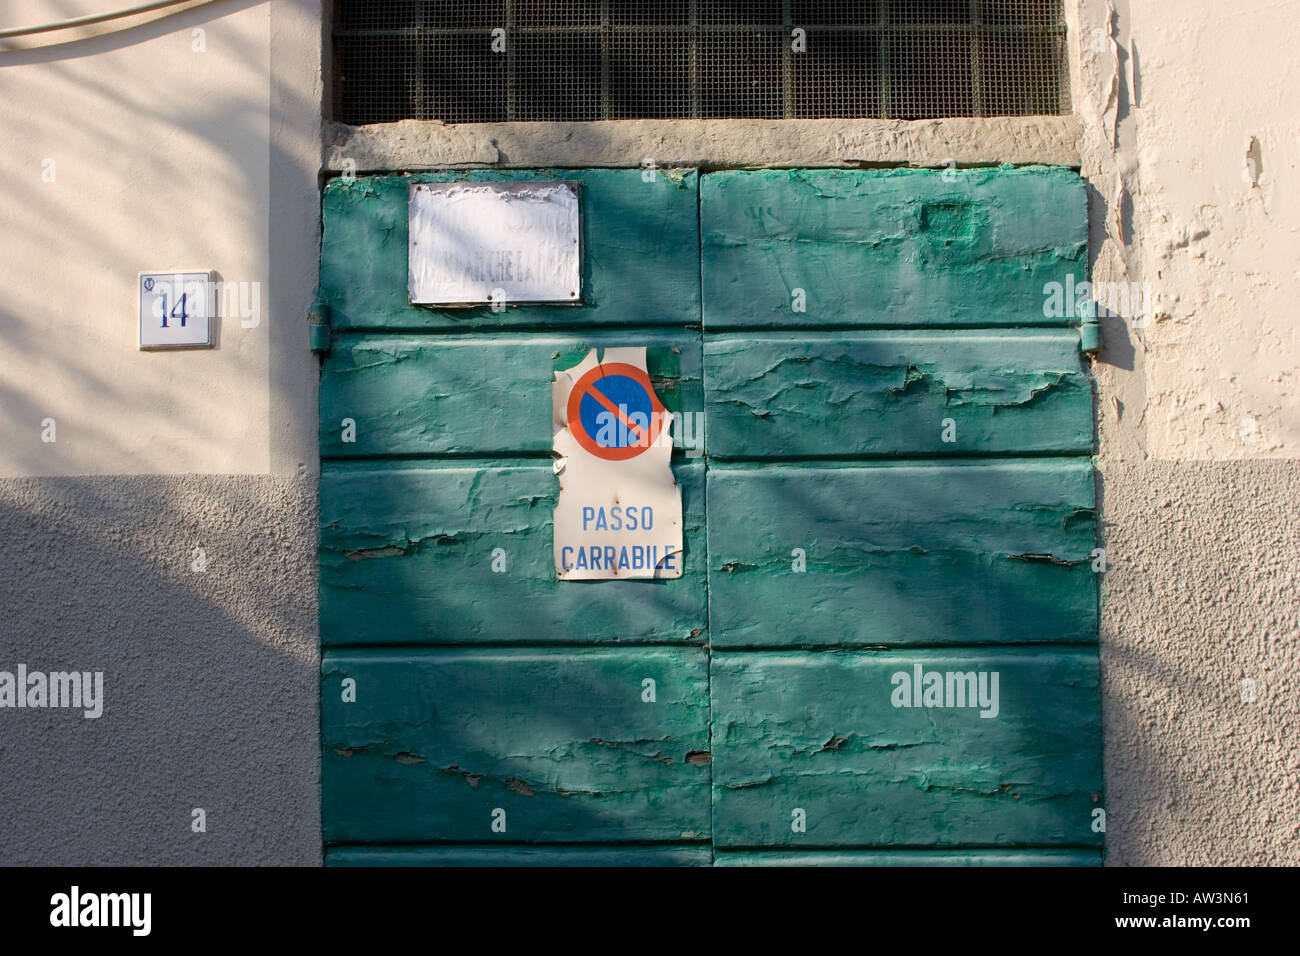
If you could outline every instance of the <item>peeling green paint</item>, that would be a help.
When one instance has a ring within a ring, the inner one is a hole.
[[[1055,452],[1090,452],[1092,445],[1092,389],[1079,361],[1076,336],[1069,332],[940,332],[835,333],[818,336],[760,335],[710,337],[704,345],[711,456],[723,458],[804,458],[825,456]],[[944,424],[953,421],[952,441],[944,441]]]
[[[1043,316],[1044,284],[1087,275],[1083,181],[1072,170],[1033,168],[968,170],[759,170],[642,178],[639,170],[476,171],[334,180],[325,192],[321,290],[336,334],[321,386],[322,788],[330,865],[1096,865],[1102,837],[1090,828],[1101,790],[1097,630],[1092,392],[1069,321]],[[550,378],[606,345],[647,345],[650,376],[670,411],[708,414],[709,458],[673,462],[683,492],[687,572],[680,581],[556,582],[553,570]],[[412,307],[406,300],[406,191],[410,181],[568,179],[583,183],[584,303],[486,310]],[[969,709],[893,708],[889,674],[919,662],[930,668],[1000,672],[1002,701],[996,719]],[[657,704],[640,700],[640,675],[660,680]],[[343,676],[358,679],[357,703],[340,702]],[[490,830],[492,809],[507,811],[507,832]],[[355,421],[356,442],[342,442],[342,419]],[[790,828],[795,807],[807,814],[806,832]]]
[[[702,177],[701,222],[705,327],[709,329],[782,327],[1064,325],[1068,320],[1043,316],[1044,285],[1072,273],[1081,281],[1087,274],[1086,199],[1082,179],[1070,170],[1037,166],[998,169],[936,170],[766,170],[716,173]],[[794,310],[794,290],[804,290],[804,311]]]
[[[322,740],[323,813],[326,842],[474,841],[507,842],[708,841],[710,768],[685,759],[689,753],[710,749],[707,658],[700,648],[553,649],[328,651],[322,663]],[[342,679],[356,680],[356,703],[342,703]],[[643,679],[656,682],[656,701],[643,701]],[[493,810],[505,811],[505,832],[492,830]]]
[[[320,443],[322,458],[421,455],[516,456],[521,453],[548,454],[552,448],[551,384],[555,369],[573,366],[561,364],[568,358],[628,341],[625,333],[594,331],[579,335],[474,335],[470,336],[352,335],[341,337],[326,362],[320,392]],[[699,334],[660,332],[639,333],[635,343],[647,345],[649,365],[660,398],[670,411],[699,410],[703,405]],[[354,421],[355,441],[343,442],[343,420]],[[673,437],[680,448],[682,431],[677,425]]]
[[[698,175],[694,170],[684,171],[678,180],[662,174],[647,182],[639,170],[586,169],[578,170],[472,170],[331,180],[324,193],[320,298],[329,308],[334,330],[430,330],[447,331],[528,326],[564,327],[600,325],[681,326],[699,324]],[[490,308],[430,308],[411,305],[407,296],[408,240],[407,191],[411,183],[461,181],[569,180],[579,182],[582,195],[582,305],[522,305],[495,312]]]
[[[1099,846],[1101,837],[1090,828],[1101,787],[1099,681],[1096,653],[1079,649],[1019,651],[1002,648],[978,650],[944,648],[910,651],[731,652],[714,655],[711,666],[713,732],[714,842],[719,847],[946,846]],[[996,716],[987,720],[973,707],[897,708],[891,702],[891,674],[911,671],[916,664],[942,672],[998,672],[1000,692]],[[806,829],[799,833],[791,823],[794,810],[805,810]]]
[[[805,851],[768,850],[764,851],[720,851],[715,854],[714,866],[793,866],[878,867],[915,866],[974,867],[1077,866],[1101,866],[1100,850],[1028,850],[1008,851],[986,850],[937,851],[915,850],[883,851],[848,850],[838,851]]]
[[[653,867],[668,866],[710,866],[712,859],[711,847],[705,845],[549,846],[414,846],[410,847],[366,846],[333,847],[326,850],[325,866],[442,867],[570,867],[615,866]]]
[[[715,647],[1096,642],[1096,585],[1089,558],[1094,545],[1092,468],[1088,460],[1016,460],[817,465],[793,463],[709,468],[710,639]],[[1029,554],[1051,555],[1052,561],[1024,561]],[[797,571],[795,549],[802,549],[805,570]]]
[[[451,461],[326,463],[321,476],[320,506],[321,632],[323,645],[656,642],[701,642],[707,626],[704,555],[704,461],[681,461],[673,465],[683,496],[685,574],[676,580],[564,582],[555,579],[551,524],[559,485],[549,462]],[[504,559],[504,571],[492,568],[497,557]]]

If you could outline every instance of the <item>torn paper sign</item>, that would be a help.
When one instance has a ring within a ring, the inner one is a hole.
[[[557,577],[562,580],[588,580],[680,577],[682,573],[682,496],[670,469],[672,416],[661,403],[648,376],[645,347],[607,348],[599,361],[595,348],[575,367],[556,372],[552,388],[555,449],[560,488],[554,521],[554,553]]]

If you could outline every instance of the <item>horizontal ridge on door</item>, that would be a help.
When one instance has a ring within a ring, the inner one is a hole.
[[[343,867],[369,866],[390,867],[570,867],[615,866],[653,867],[670,866],[711,866],[713,856],[712,848],[709,844],[664,845],[623,845],[562,846],[530,845],[380,846],[339,846],[326,848],[325,865]]]
[[[1102,834],[1092,828],[1102,785],[1098,663],[1096,650],[987,648],[866,652],[834,651],[717,652],[710,663],[713,730],[714,841],[719,847],[1053,846],[1101,846]]]
[[[710,467],[708,474],[710,637],[713,647],[1097,642],[1096,576],[1090,564],[1096,539],[1092,461],[1080,458],[814,464],[776,463]]]
[[[320,389],[320,445],[323,458],[428,455],[510,455],[522,453],[551,453],[553,442],[552,384],[556,370],[575,367],[592,348],[603,351],[610,346],[645,346],[647,365],[656,393],[668,411],[698,413],[703,407],[700,334],[660,329],[524,335],[480,333],[466,336],[340,335],[326,361]],[[682,448],[683,424],[679,416],[673,427],[675,445]],[[703,433],[690,435],[696,453],[703,452]],[[350,441],[344,441],[344,421],[351,422]]]
[[[972,867],[1101,866],[1101,853],[1099,849],[1029,849],[1007,850],[972,849],[950,850],[797,850],[719,851],[715,853],[714,866],[782,866],[905,867]]]
[[[1052,452],[1090,453],[1093,440],[1091,384],[1080,362],[1077,334],[1066,331],[856,332],[708,336],[703,345],[710,455],[726,458],[786,458]]]

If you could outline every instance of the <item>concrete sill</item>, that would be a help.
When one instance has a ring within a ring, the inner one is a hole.
[[[325,170],[331,173],[431,169],[450,167],[637,167],[652,161],[658,167],[736,168],[749,167],[922,166],[1020,164],[1080,165],[1081,124],[1075,116],[1035,116],[1031,117],[957,118],[916,121],[820,119],[804,120],[648,120],[458,124],[413,120],[354,127],[329,121],[323,125]]]

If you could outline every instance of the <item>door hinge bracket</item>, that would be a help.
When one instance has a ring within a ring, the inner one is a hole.
[[[331,331],[329,321],[329,310],[327,305],[317,302],[309,313],[309,337],[311,351],[319,355],[323,355],[329,352],[331,347]]]
[[[1083,318],[1079,327],[1080,345],[1080,351],[1094,355],[1102,349],[1102,329],[1098,318],[1094,315]]]

